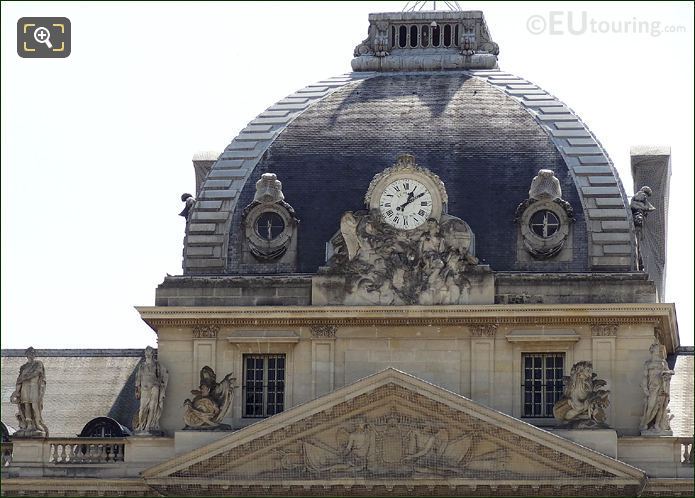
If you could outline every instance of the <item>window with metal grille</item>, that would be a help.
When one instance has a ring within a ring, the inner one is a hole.
[[[522,353],[523,382],[522,386],[523,412],[522,417],[533,418],[545,418],[553,416],[553,406],[562,396],[563,387],[564,353]]]
[[[285,370],[285,354],[274,354],[272,355],[244,355],[244,381],[243,388],[244,410],[243,416],[250,418],[261,418],[271,416],[284,410]]]

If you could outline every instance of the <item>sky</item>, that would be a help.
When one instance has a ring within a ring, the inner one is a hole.
[[[1,7],[1,346],[7,348],[138,348],[156,344],[156,335],[140,318],[134,306],[153,305],[155,288],[167,274],[180,274],[184,228],[180,194],[196,189],[191,158],[196,151],[222,151],[248,122],[270,105],[310,83],[349,72],[354,47],[366,37],[369,12],[401,11],[406,2],[152,2],[2,2]],[[666,302],[676,302],[682,345],[693,345],[693,12],[692,3],[459,2],[464,10],[483,10],[492,36],[500,47],[499,67],[536,83],[571,107],[598,137],[618,169],[629,196],[633,193],[628,153],[631,145],[671,145],[672,157]],[[24,59],[17,56],[16,20],[32,16],[68,16],[72,27],[72,54],[66,59]]]

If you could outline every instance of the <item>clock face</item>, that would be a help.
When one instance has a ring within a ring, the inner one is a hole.
[[[419,227],[427,221],[432,211],[432,196],[429,190],[420,182],[411,178],[401,178],[388,184],[381,195],[379,201],[379,208],[385,222],[398,229],[409,230]]]

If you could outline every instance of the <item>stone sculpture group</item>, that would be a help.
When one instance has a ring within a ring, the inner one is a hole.
[[[603,389],[607,384],[605,380],[597,379],[597,374],[593,372],[593,364],[588,361],[581,361],[574,364],[569,375],[563,378],[564,382],[563,397],[553,406],[553,413],[555,417],[561,424],[560,428],[575,429],[590,429],[607,428],[605,410],[609,404],[608,396],[610,391]]]
[[[222,421],[228,413],[232,403],[236,380],[231,373],[226,375],[221,381],[217,383],[215,371],[208,366],[201,368],[199,388],[191,391],[194,397],[184,401],[184,413],[183,417],[186,424],[184,430],[229,430],[232,428],[227,424],[223,424]]]
[[[343,213],[340,225],[340,234],[332,239],[334,253],[323,271],[328,275],[345,275],[350,294],[360,301],[389,305],[410,304],[431,305],[462,304],[468,302],[468,295],[471,283],[468,277],[475,272],[478,261],[473,254],[473,233],[462,219],[444,214],[440,221],[431,218],[419,228],[408,231],[398,230],[384,222],[378,210]]]
[[[609,404],[609,390],[605,389],[606,381],[598,379],[590,361],[579,361],[572,366],[569,376],[564,377],[563,397],[554,404],[553,413],[563,429],[594,429],[607,428],[605,411]],[[191,391],[194,397],[185,400],[183,418],[186,425],[184,430],[231,430],[231,426],[222,422],[229,413],[237,386],[231,372],[218,383],[214,370],[208,366],[201,368],[199,388]],[[644,394],[644,409],[640,424],[641,436],[660,436],[671,435],[669,405],[670,397],[669,393],[670,381],[675,372],[668,367],[664,346],[656,341],[649,350],[651,356],[644,366],[644,374],[641,384]],[[13,437],[48,437],[49,431],[42,418],[43,401],[46,388],[46,378],[44,364],[36,358],[35,348],[29,347],[25,352],[28,361],[21,368],[10,401],[18,406],[17,418],[20,428]],[[155,358],[154,349],[148,346],[145,351],[145,359],[138,368],[136,375],[136,398],[140,400],[139,412],[132,423],[137,434],[165,435],[159,428],[169,373]],[[445,430],[425,436],[413,429],[408,444],[408,449],[398,458],[414,460],[440,447],[451,446]],[[369,450],[371,428],[366,424],[357,424],[352,432],[345,432],[338,455],[354,454],[360,462],[364,457],[362,449]],[[316,463],[325,459],[309,444],[304,450],[309,468],[329,468],[332,464]],[[444,240],[430,246],[424,243],[420,250],[428,257],[435,258],[442,254],[436,249],[443,247]],[[395,417],[384,419],[383,433],[388,435]],[[344,253],[338,253],[344,264],[351,264],[347,246]],[[429,224],[434,239],[439,233],[439,225]],[[367,260],[358,264],[370,264]],[[426,255],[429,249],[434,254]]]

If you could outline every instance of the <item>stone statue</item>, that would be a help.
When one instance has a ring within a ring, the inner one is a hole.
[[[195,396],[192,400],[187,398],[184,402],[184,413],[183,417],[186,424],[183,430],[231,430],[230,425],[220,423],[227,414],[232,404],[234,389],[238,386],[234,385],[236,379],[232,377],[233,373],[227,374],[219,384],[216,380],[216,375],[212,368],[206,366],[201,369],[199,389],[190,391]]]
[[[665,360],[666,356],[665,346],[655,342],[649,349],[651,357],[644,365],[644,373],[641,385],[645,396],[643,413],[640,423],[640,435],[667,436],[673,435],[670,426],[670,413],[668,407],[670,399],[670,381],[675,372],[669,368]]]
[[[605,380],[596,379],[597,375],[593,371],[592,363],[587,361],[580,361],[573,366],[569,377],[563,377],[564,384],[563,397],[553,406],[553,413],[556,419],[561,422],[560,428],[577,429],[592,429],[607,428],[605,409],[609,404],[608,396],[610,391],[602,389],[606,384]]]
[[[191,211],[196,200],[190,193],[185,193],[181,195],[181,201],[185,203],[185,208],[178,214],[188,220]]]
[[[159,423],[163,408],[163,403],[168,380],[168,371],[154,357],[154,349],[149,346],[145,349],[145,361],[139,365],[136,375],[135,385],[136,389],[135,393],[136,399],[140,399],[140,405],[137,417],[133,424],[136,433],[149,434],[160,434]]]
[[[634,195],[630,204],[631,209],[636,226],[642,227],[645,217],[652,211],[656,209],[648,200],[652,193],[651,187],[643,186]]]
[[[360,248],[359,238],[357,236],[357,230],[358,222],[353,213],[349,211],[343,214],[340,221],[340,232],[343,238],[347,252],[348,260],[352,261],[355,257]]]
[[[651,188],[647,186],[643,186],[639,191],[635,193],[631,201],[630,206],[632,212],[633,220],[636,231],[636,245],[638,270],[643,270],[644,266],[642,257],[641,244],[644,237],[643,231],[645,218],[648,214],[656,209],[649,201],[648,199],[652,194]]]
[[[16,416],[18,420],[20,429],[14,433],[14,437],[48,437],[49,431],[42,419],[43,400],[46,386],[46,377],[43,363],[36,359],[36,354],[33,347],[29,347],[25,352],[28,361],[20,367],[20,371],[16,381],[16,388],[10,398],[11,403],[18,405],[18,412]]]
[[[348,304],[378,304],[387,305],[410,304],[432,305],[443,304],[465,304],[469,298],[470,280],[465,276],[476,272],[477,259],[474,255],[474,236],[469,226],[461,219],[445,214],[440,221],[432,218],[418,228],[409,231],[399,230],[385,222],[378,210],[345,212],[341,218],[339,233],[332,238],[333,254],[325,267],[321,270],[324,274],[345,276],[348,289]]]

